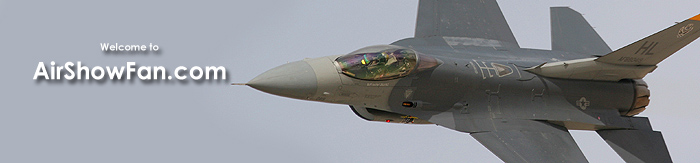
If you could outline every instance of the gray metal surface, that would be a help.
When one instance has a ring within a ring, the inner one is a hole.
[[[417,23],[416,24],[415,37],[419,38],[435,36],[467,37],[472,38],[479,38],[502,41],[511,43],[517,46],[518,44],[509,27],[496,1],[492,0],[482,1],[484,0],[421,0],[419,4]]]
[[[550,7],[551,21],[551,38],[552,50],[565,51],[591,55],[591,56],[596,55],[601,56],[609,53],[612,51],[599,35],[580,13],[568,7]]]
[[[652,130],[649,120],[644,117],[633,117],[628,120],[634,125],[635,129],[597,130],[596,132],[627,162],[633,163],[640,162],[669,163],[673,161],[671,158],[661,132]]]
[[[613,64],[638,66],[639,65],[655,65],[695,40],[700,36],[700,23],[700,19],[696,17],[683,21],[645,38],[628,45],[613,52],[597,59],[596,61]]]
[[[300,99],[307,99],[315,94],[317,89],[317,82],[316,75],[312,67],[306,61],[297,61],[277,67],[267,71],[248,82],[247,85],[261,91],[277,95],[282,96]]]
[[[473,137],[495,154],[505,162],[535,162],[539,163],[560,162],[581,163],[588,162],[576,143],[569,133],[567,129],[563,127],[542,122],[529,120],[518,120],[514,121],[508,121],[496,122],[497,131],[473,133],[470,135]]]
[[[252,80],[248,85],[265,92],[293,98],[350,105],[354,113],[365,120],[395,123],[434,124],[470,134],[505,162],[588,162],[567,130],[582,130],[597,131],[626,161],[657,162],[668,162],[670,158],[661,134],[652,130],[646,118],[630,117],[644,110],[650,95],[646,83],[640,79],[656,68],[656,64],[700,36],[691,24],[700,22],[700,15],[692,18],[635,43],[599,58],[594,57],[611,51],[580,14],[568,8],[552,8],[553,50],[520,49],[494,0],[441,1],[435,0],[421,0],[415,37],[403,39],[388,45],[370,46],[342,57],[343,62],[335,60],[338,56],[321,57],[287,64],[264,73]],[[422,67],[400,77],[383,80],[363,80],[343,73],[338,66],[352,67],[374,77],[383,75],[397,59],[378,51],[387,48],[405,48],[415,52],[417,67]],[[642,52],[644,56],[633,65],[623,57],[635,57],[634,50]]]

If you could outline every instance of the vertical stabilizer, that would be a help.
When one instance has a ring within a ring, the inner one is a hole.
[[[580,13],[568,7],[550,7],[551,19],[552,50],[563,51],[602,56],[611,52],[611,50],[598,34],[583,17]]]

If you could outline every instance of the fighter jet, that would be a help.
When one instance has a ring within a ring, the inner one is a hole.
[[[579,13],[567,7],[551,7],[551,50],[520,48],[495,0],[420,0],[414,37],[397,40],[391,44],[368,46],[346,54],[307,59],[282,65],[267,71],[244,84],[267,93],[297,99],[347,105],[362,119],[387,123],[434,124],[469,134],[505,162],[588,162],[569,132],[573,130],[595,131],[627,162],[672,162],[661,132],[653,130],[648,118],[635,116],[645,110],[650,101],[650,92],[643,78],[657,68],[657,64],[699,37],[700,33],[694,24],[700,24],[700,14],[621,48],[613,51]]]

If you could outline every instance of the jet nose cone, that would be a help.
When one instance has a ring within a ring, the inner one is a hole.
[[[259,75],[247,83],[247,85],[261,91],[276,95],[299,99],[306,99],[314,95],[317,90],[317,77],[312,67],[306,61],[298,61],[286,64],[285,64],[267,71]]]

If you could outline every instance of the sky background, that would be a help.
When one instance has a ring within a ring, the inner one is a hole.
[[[245,82],[265,71],[285,63],[308,58],[344,54],[369,45],[386,44],[413,35],[418,0],[296,1],[208,1],[186,2],[158,1],[5,1],[0,1],[0,53],[3,57],[0,106],[0,162],[306,162],[502,162],[467,134],[433,125],[406,125],[369,122],[357,117],[348,106],[304,101],[270,95],[244,86],[228,86],[232,82]],[[549,6],[569,6],[582,13],[612,49],[617,49],[700,13],[700,0],[668,1],[610,1],[606,0],[574,1],[547,0],[529,1],[501,0],[499,4],[520,45],[525,48],[550,49]],[[692,162],[697,160],[700,130],[700,95],[700,76],[695,69],[700,59],[700,43],[696,41],[659,64],[659,68],[645,78],[651,89],[651,103],[641,115],[649,117],[654,129],[662,131],[674,162]],[[60,64],[79,61],[88,66],[126,66],[126,62],[133,61],[142,66],[164,66],[172,71],[178,66],[225,66],[228,72],[228,80],[199,82],[189,81],[165,81],[145,82],[140,80],[66,81],[32,81],[38,62],[52,62]],[[574,137],[590,162],[624,162],[595,132],[572,131]],[[143,44],[153,43],[160,46],[161,53],[139,53],[107,54],[100,51],[98,43]]]

